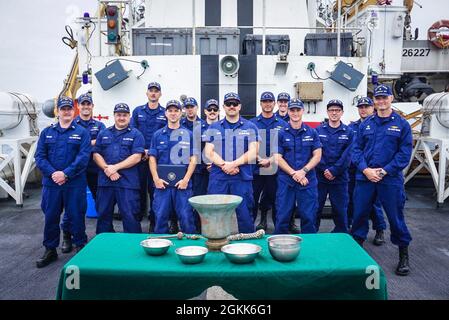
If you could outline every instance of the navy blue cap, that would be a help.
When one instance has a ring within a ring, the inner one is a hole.
[[[204,108],[207,109],[211,106],[217,106],[215,107],[219,108],[219,104],[217,100],[213,99],[210,99],[206,101]]]
[[[336,99],[333,99],[328,102],[327,107],[328,108],[332,106],[337,106],[341,108],[342,110],[343,108],[343,102],[340,100]]]
[[[224,103],[226,103],[228,101],[235,100],[239,102],[239,103],[241,102],[240,99],[239,95],[236,93],[231,92],[226,94],[225,93],[224,99]]]
[[[373,106],[373,101],[368,97],[364,97],[360,98],[357,102],[357,105],[355,106],[359,107],[363,105],[366,105]]]
[[[130,109],[128,105],[125,103],[119,103],[115,105],[114,109],[114,113],[130,113]]]
[[[289,109],[298,108],[304,109],[304,105],[302,101],[299,99],[294,98],[289,101],[288,106]]]
[[[263,92],[260,97],[260,101],[275,101],[275,98],[273,93],[271,92]]]
[[[282,92],[278,94],[277,98],[278,102],[280,100],[285,100],[289,101],[290,100],[290,96],[289,94],[285,92]]]
[[[374,91],[374,97],[383,96],[390,96],[392,95],[392,91],[391,91],[390,87],[389,87],[385,85],[380,85],[376,87]]]
[[[196,99],[192,97],[190,97],[186,98],[183,102],[183,107],[190,106],[198,106]]]
[[[67,107],[74,108],[74,103],[72,98],[65,96],[60,96],[57,102],[57,108],[59,109],[63,107]]]
[[[180,102],[176,100],[172,100],[168,101],[166,105],[166,109],[167,109],[172,106],[173,106],[181,110],[182,108],[182,106]]]
[[[81,104],[86,101],[90,103],[91,104],[93,104],[92,96],[90,94],[86,93],[82,94],[78,97],[78,103]]]
[[[159,90],[160,92],[161,90],[161,85],[157,82],[150,82],[148,85],[148,89],[155,88]]]

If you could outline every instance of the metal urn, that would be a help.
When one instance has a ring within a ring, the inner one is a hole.
[[[202,235],[208,239],[206,243],[209,250],[214,251],[218,251],[229,242],[227,238],[232,233],[232,220],[233,214],[242,201],[242,197],[233,195],[217,194],[198,196],[189,198],[189,202],[192,206],[199,214],[201,222]]]

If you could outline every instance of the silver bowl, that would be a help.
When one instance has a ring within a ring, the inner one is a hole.
[[[274,235],[276,236],[271,236],[267,238],[269,250],[270,253],[274,259],[279,261],[284,262],[292,261],[296,259],[300,252],[300,245],[302,238],[298,236],[290,235]]]
[[[177,248],[175,251],[178,257],[182,263],[187,264],[192,264],[201,263],[204,259],[207,253],[208,253],[208,249],[204,247],[198,246],[184,246],[186,247]]]
[[[146,239],[140,242],[140,244],[144,250],[148,255],[157,256],[165,254],[168,251],[169,247],[173,245],[172,241],[165,239]]]
[[[221,250],[225,255],[228,259],[230,261],[234,263],[240,264],[249,263],[253,262],[261,250],[261,247],[257,245],[249,243],[238,243],[236,244],[231,244],[223,246]]]

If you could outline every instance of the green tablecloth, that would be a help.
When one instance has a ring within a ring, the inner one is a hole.
[[[244,241],[262,245],[262,251],[254,263],[243,265],[232,264],[221,252],[209,252],[201,264],[187,265],[181,263],[175,253],[175,248],[190,245],[205,245],[205,240],[173,240],[175,245],[164,256],[148,256],[140,246],[140,241],[146,238],[146,234],[105,233],[97,236],[81,251],[66,264],[61,272],[57,295],[57,299],[187,299],[197,296],[210,286],[218,285],[238,299],[387,299],[386,280],[383,271],[377,264],[348,234],[304,234],[299,257],[294,262],[282,263],[274,260],[269,253],[266,239],[250,240]],[[379,288],[367,289],[366,282],[371,273],[366,271],[369,266],[379,267]],[[70,278],[71,273],[65,271],[70,266],[76,266],[79,271],[79,289],[67,289],[66,282],[74,283]]]

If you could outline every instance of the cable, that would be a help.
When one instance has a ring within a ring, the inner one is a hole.
[[[141,79],[139,78],[145,73],[149,66],[147,61],[145,60],[139,62],[139,61],[132,60],[124,58],[116,58],[111,60],[107,62],[106,61],[105,67],[107,67],[110,63],[114,61],[121,60],[130,62],[139,64],[143,69],[142,73],[137,76],[137,79]]]
[[[72,49],[74,49],[77,45],[78,42],[74,39],[73,32],[73,31],[69,25],[66,25],[65,28],[67,35],[68,33],[68,37],[66,36],[61,38],[62,42],[68,46]]]
[[[90,33],[90,34],[87,39],[85,44],[84,45],[89,56],[88,64],[90,64],[92,57],[92,55],[88,47],[88,44],[93,34],[96,29],[96,25],[93,21],[91,22],[93,25],[93,29]]]
[[[24,115],[21,111],[20,103],[21,104],[22,104],[25,110],[28,117],[33,121],[37,119],[37,115],[36,108],[35,104],[27,96],[19,93],[11,92],[7,93],[17,98],[20,102],[18,105],[19,106],[18,123],[13,127],[9,129],[13,129],[19,126],[23,120],[24,116]],[[22,99],[20,96],[21,95],[27,99],[34,110],[34,114],[31,114],[26,104]],[[34,126],[32,126],[33,133],[38,134],[38,132]]]
[[[372,31],[368,25],[368,28],[367,28],[370,34],[369,42],[368,47],[368,59],[370,63],[371,61],[371,51],[372,35]]]
[[[313,79],[316,80],[320,80],[324,81],[329,79],[332,77],[330,76],[326,78],[322,78],[317,74],[315,69],[312,70],[310,70],[310,74]],[[313,75],[314,73],[315,77]]]
[[[121,60],[135,63],[140,64],[141,64],[141,62],[133,60],[122,58],[116,58],[111,60],[107,62],[106,61],[105,67],[109,65],[112,62],[117,60]]]

